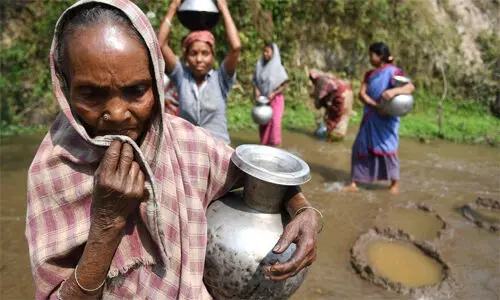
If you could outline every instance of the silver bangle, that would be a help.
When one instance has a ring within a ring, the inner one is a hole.
[[[78,265],[76,265],[74,272],[74,278],[79,288],[84,291],[88,293],[92,293],[97,291],[103,287],[106,281],[106,277],[104,280],[97,288],[91,289],[84,288],[79,282],[77,277],[77,273]]]
[[[321,218],[321,226],[317,233],[319,233],[323,230],[324,224],[324,220],[322,212],[315,208],[316,207],[308,206],[304,206],[300,208],[295,212],[293,219],[294,218],[299,214],[302,212],[307,209],[311,209],[318,213]]]

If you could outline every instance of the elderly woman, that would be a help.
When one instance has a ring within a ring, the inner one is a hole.
[[[286,83],[288,80],[288,76],[282,64],[278,46],[274,43],[269,43],[264,48],[263,55],[261,59],[257,62],[253,81],[255,97],[257,100],[260,96],[264,96],[268,98],[273,112],[272,118],[268,124],[260,125],[259,129],[260,133],[260,141],[262,145],[277,146],[281,145],[282,139],[281,124],[285,106],[283,93],[286,88]]]
[[[215,39],[210,31],[193,31],[183,39],[182,46],[185,65],[179,61],[170,47],[168,41],[172,25],[172,21],[180,5],[181,0],[173,0],[159,30],[158,38],[161,46],[161,50],[166,64],[166,71],[178,90],[179,100],[179,116],[193,124],[204,128],[214,136],[229,144],[230,140],[227,128],[226,107],[227,97],[235,79],[235,74],[241,47],[241,44],[238,33],[227,6],[226,0],[217,0],[217,4],[225,25],[229,46],[229,52],[218,70],[213,70],[215,54]]]
[[[353,99],[353,93],[349,83],[328,74],[327,74],[314,69],[310,71],[309,77],[314,87],[313,97],[316,109],[324,108],[325,110],[324,120],[327,126],[328,141],[337,141],[343,139],[347,132],[350,115],[352,111]]]
[[[82,0],[64,12],[57,24],[50,57],[54,93],[62,110],[41,144],[29,170],[28,181],[28,200],[26,232],[37,299],[185,299],[210,299],[202,280],[207,238],[205,212],[212,200],[241,185],[244,174],[229,161],[234,150],[211,136],[205,131],[177,117],[164,113],[163,61],[159,44],[146,16],[132,2],[125,0]],[[274,251],[281,252],[293,241],[299,246],[290,261],[266,267],[265,278],[272,280],[283,280],[314,261],[319,217],[313,209],[304,209],[290,222]],[[285,202],[289,213],[295,213],[299,208],[310,205],[297,187],[289,188]]]

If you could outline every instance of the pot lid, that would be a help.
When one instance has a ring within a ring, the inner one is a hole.
[[[272,147],[260,145],[249,145],[241,145],[236,148],[232,158],[233,163],[244,172],[256,178],[270,183],[288,186],[300,185],[305,183],[310,180],[310,169],[306,162],[300,158],[286,151]]]
[[[192,11],[207,12],[218,13],[219,11],[213,0],[184,0],[178,10],[179,11]]]

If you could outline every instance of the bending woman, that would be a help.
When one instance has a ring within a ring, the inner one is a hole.
[[[77,3],[63,13],[56,26],[50,59],[53,90],[62,110],[42,142],[28,172],[26,234],[37,299],[211,299],[202,281],[206,250],[206,209],[210,203],[231,189],[240,187],[245,175],[229,160],[234,150],[205,131],[177,117],[164,113],[164,92],[163,85],[164,63],[156,36],[146,16],[132,2],[125,0],[85,0]],[[265,277],[271,280],[283,280],[314,261],[319,218],[313,209],[302,209],[287,226],[274,252],[282,253],[292,241],[298,244],[292,260],[265,267]],[[297,187],[290,187],[284,201],[292,217],[297,210],[310,205]]]
[[[286,83],[288,80],[288,76],[282,64],[278,46],[274,43],[269,43],[264,48],[264,52],[262,58],[257,62],[254,77],[254,89],[256,100],[262,95],[268,97],[273,113],[272,118],[268,124],[264,125],[260,125],[260,142],[264,145],[277,146],[281,145],[282,139],[281,124],[285,106],[283,93],[286,88]]]
[[[344,189],[354,191],[358,190],[356,182],[373,182],[379,180],[391,180],[389,191],[394,194],[399,192],[398,184],[400,177],[399,160],[398,156],[399,138],[398,133],[400,118],[398,117],[384,115],[379,109],[381,101],[389,101],[396,96],[402,94],[411,94],[415,87],[410,83],[402,87],[394,88],[394,75],[403,75],[402,70],[393,65],[389,49],[386,44],[379,42],[371,45],[369,49],[370,63],[376,68],[366,73],[359,94],[361,100],[365,103],[364,114],[360,129],[352,148],[352,158],[351,183]]]
[[[333,76],[324,73],[314,69],[310,71],[309,77],[314,86],[314,91],[313,96],[316,109],[325,108],[324,120],[327,126],[327,131],[328,141],[338,141],[343,139],[347,132],[350,116],[352,111],[353,97],[353,93],[349,83]]]
[[[240,53],[241,45],[237,30],[227,6],[226,0],[216,0],[219,10],[223,18],[229,43],[229,52],[218,70],[213,70],[215,51],[215,39],[210,31],[192,31],[183,41],[183,55],[187,66],[178,60],[168,43],[173,20],[182,0],[174,0],[171,4],[167,13],[161,25],[158,37],[165,62],[166,72],[178,89],[179,105],[179,116],[193,124],[204,128],[214,136],[229,144],[230,140],[227,128],[226,107],[227,96],[232,87]]]

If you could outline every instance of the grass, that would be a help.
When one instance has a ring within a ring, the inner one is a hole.
[[[2,123],[4,124],[0,124],[0,137],[7,137],[20,135],[24,135],[42,133],[46,132],[48,130],[48,126],[44,125],[31,125],[27,126],[19,124],[8,124]]]

